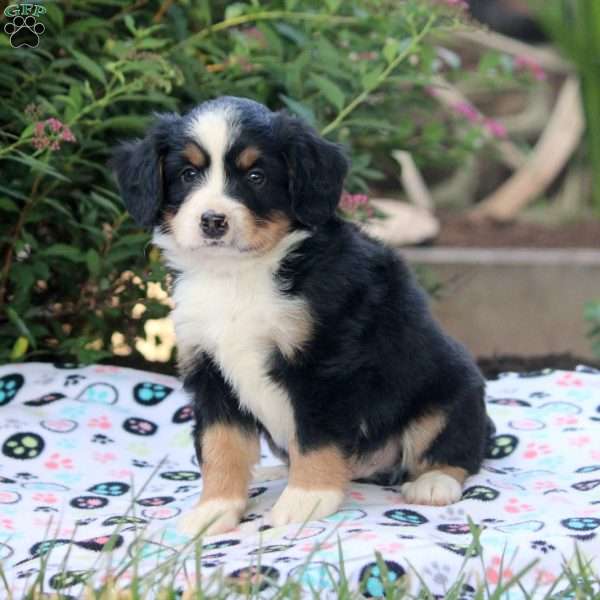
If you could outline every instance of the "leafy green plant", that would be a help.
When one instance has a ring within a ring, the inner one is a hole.
[[[584,318],[589,326],[587,337],[590,339],[593,353],[600,358],[600,300],[594,300],[596,301],[591,301],[586,304],[584,310]]]
[[[146,321],[167,315],[167,305],[147,292],[152,282],[164,287],[168,278],[156,251],[148,249],[149,235],[136,229],[125,213],[106,164],[112,146],[121,139],[141,134],[155,111],[183,111],[208,98],[226,94],[252,97],[276,109],[285,108],[304,117],[329,137],[348,146],[354,164],[347,184],[350,192],[364,192],[372,180],[382,177],[379,158],[391,148],[409,149],[419,163],[456,160],[470,150],[456,136],[426,87],[433,73],[441,68],[432,34],[449,30],[457,23],[457,12],[444,2],[353,0],[248,2],[200,1],[169,2],[116,0],[74,1],[66,4],[48,3],[43,20],[46,29],[37,48],[11,48],[8,36],[0,36],[1,133],[0,162],[4,176],[0,185],[0,361],[55,355],[90,362],[111,354],[115,330],[135,352],[136,338],[144,338]]]
[[[580,77],[582,97],[587,126],[586,131],[588,153],[595,182],[593,189],[593,200],[596,210],[600,212],[600,63],[598,59],[600,55],[600,3],[590,0],[555,0],[551,2],[540,0],[529,0],[539,16],[541,22],[553,39],[575,66]]]

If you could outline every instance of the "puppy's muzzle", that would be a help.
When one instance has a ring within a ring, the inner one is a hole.
[[[201,217],[201,229],[205,237],[213,239],[217,239],[223,237],[227,231],[229,226],[228,224],[226,215],[210,210],[203,213]]]

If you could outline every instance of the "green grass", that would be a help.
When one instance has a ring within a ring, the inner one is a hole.
[[[344,557],[343,545],[337,534],[339,524],[332,528],[327,537],[316,544],[301,566],[299,577],[281,582],[272,580],[267,576],[243,580],[227,577],[221,567],[208,575],[202,573],[202,549],[205,542],[201,534],[182,545],[174,555],[164,558],[160,550],[148,553],[148,541],[163,542],[164,531],[158,539],[150,539],[143,528],[132,542],[136,550],[132,557],[114,557],[114,544],[124,525],[119,523],[115,528],[109,541],[88,568],[89,575],[82,577],[77,593],[69,592],[69,586],[54,591],[44,587],[45,572],[54,548],[50,546],[38,559],[40,569],[33,581],[24,583],[28,590],[24,596],[14,596],[10,590],[9,576],[0,561],[0,598],[8,600],[65,600],[74,596],[83,600],[145,600],[152,597],[161,600],[219,600],[232,597],[250,600],[263,598],[264,585],[269,585],[269,598],[280,600],[323,597],[319,590],[302,587],[299,581],[316,554],[331,540],[337,541],[337,573],[328,572],[331,593],[341,600],[360,600],[365,592],[379,592],[378,596],[387,600],[433,600],[434,596],[424,576],[420,574],[409,564],[405,565],[407,575],[395,580],[390,579],[384,556],[377,552],[373,556],[385,583],[373,589],[366,580],[357,585],[349,583]],[[494,586],[486,582],[485,548],[481,542],[482,529],[469,518],[470,540],[463,562],[454,582],[448,586],[444,598],[448,600],[503,600],[511,592],[526,600],[600,600],[600,574],[593,570],[591,563],[577,548],[573,557],[563,563],[561,572],[550,589],[525,588],[524,578],[539,562],[534,560],[508,579],[501,578]],[[124,516],[135,516],[136,502],[163,465],[166,457],[155,468],[145,483],[136,492],[131,484],[132,500]],[[195,576],[183,590],[174,582],[191,557],[194,563]],[[475,586],[466,576],[472,573],[474,560],[478,560],[479,579],[482,583],[465,594],[465,585]],[[61,564],[61,572],[69,571],[69,557],[77,531],[75,529]],[[155,557],[157,566],[148,573],[140,574],[139,565],[142,559],[146,562]],[[263,559],[260,551],[247,565],[259,568]],[[58,533],[54,534],[51,522],[45,533],[45,539],[55,539]],[[508,558],[505,550],[498,569],[502,574]],[[418,594],[409,592],[411,582],[418,582]],[[36,566],[32,558],[27,567]],[[306,524],[298,525],[298,534]]]
[[[176,555],[160,561],[157,552],[157,566],[151,573],[140,575],[137,568],[143,553],[145,561],[152,557],[144,551],[143,531],[139,537],[140,547],[134,558],[114,560],[110,550],[102,552],[91,569],[97,577],[101,573],[106,574],[106,583],[95,589],[88,583],[76,597],[86,600],[144,600],[151,597],[167,600],[183,599],[188,600],[226,599],[233,596],[250,600],[264,597],[263,585],[270,584],[269,598],[280,600],[306,597],[321,598],[319,590],[303,589],[298,580],[272,581],[267,576],[243,581],[227,578],[220,569],[204,577],[201,569],[202,547],[201,536],[184,545]],[[494,585],[483,583],[476,589],[471,589],[468,595],[464,594],[469,556],[478,556],[481,564],[481,580],[485,580],[484,548],[480,544],[481,529],[471,522],[471,543],[462,566],[454,583],[449,586],[444,597],[449,600],[502,600],[510,591],[525,599],[554,600],[571,598],[577,600],[600,600],[600,577],[592,570],[590,562],[578,550],[570,561],[563,564],[562,572],[550,590],[527,589],[522,581],[538,561],[532,562],[509,579],[500,581]],[[394,581],[388,581],[388,571],[382,555],[375,552],[374,559],[383,575],[381,579],[388,582],[380,588],[381,597],[387,600],[425,600],[434,598],[424,578],[409,566],[408,575]],[[331,573],[331,587],[340,600],[357,600],[365,597],[362,593],[369,589],[367,580],[354,589],[347,579],[342,543],[337,539],[339,573],[337,578]],[[42,576],[48,563],[52,549],[40,558],[40,574],[29,585],[25,600],[39,600],[43,598],[62,600],[71,596],[67,587],[64,591],[44,589]],[[184,559],[194,558],[196,566],[196,577],[185,590],[177,589],[175,579],[183,567]],[[18,600],[10,593],[7,574],[0,564],[0,596],[9,600]],[[417,595],[409,593],[408,578],[415,578],[420,583]],[[318,545],[302,564],[305,569],[315,553],[319,550]],[[259,553],[251,563],[258,567],[262,563]],[[133,570],[133,578],[124,580],[124,573]],[[65,570],[68,566],[68,550],[62,565]],[[502,562],[498,571],[504,571]],[[100,568],[101,559],[105,566]],[[120,525],[113,535],[117,535]]]

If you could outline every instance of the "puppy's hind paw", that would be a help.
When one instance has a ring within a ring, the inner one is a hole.
[[[197,506],[180,518],[177,524],[177,530],[181,533],[193,537],[200,535],[207,536],[215,535],[227,532],[235,528],[239,523],[245,507],[245,500],[221,499],[216,499],[200,502]]]
[[[420,476],[414,481],[408,482],[402,485],[401,490],[402,495],[407,503],[414,504],[441,506],[451,504],[456,502],[462,497],[462,486],[456,479],[440,471],[433,470],[425,473]]]
[[[309,520],[319,520],[336,512],[344,498],[344,492],[337,490],[310,490],[287,486],[271,511],[271,522],[274,527],[278,527],[291,523],[303,523]]]

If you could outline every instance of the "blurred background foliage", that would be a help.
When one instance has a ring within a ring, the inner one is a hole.
[[[1,141],[0,224],[0,362],[52,355],[87,362],[118,353],[139,354],[148,338],[159,337],[152,325],[168,313],[168,278],[157,251],[149,247],[149,233],[139,231],[125,213],[106,165],[112,147],[122,139],[142,135],[154,112],[185,111],[203,100],[225,94],[251,97],[275,109],[286,109],[305,118],[324,134],[346,146],[353,160],[347,190],[356,194],[397,179],[398,167],[391,157],[392,149],[406,149],[431,179],[460,166],[469,155],[502,139],[506,133],[492,119],[481,120],[469,105],[441,106],[431,85],[441,73],[448,82],[466,81],[473,86],[529,86],[536,73],[519,67],[518,61],[491,50],[466,63],[444,41],[464,18],[463,3],[455,0],[325,0],[281,0],[262,2],[115,0],[75,1],[46,4],[45,31],[37,48],[11,48],[8,36],[0,36]]]

